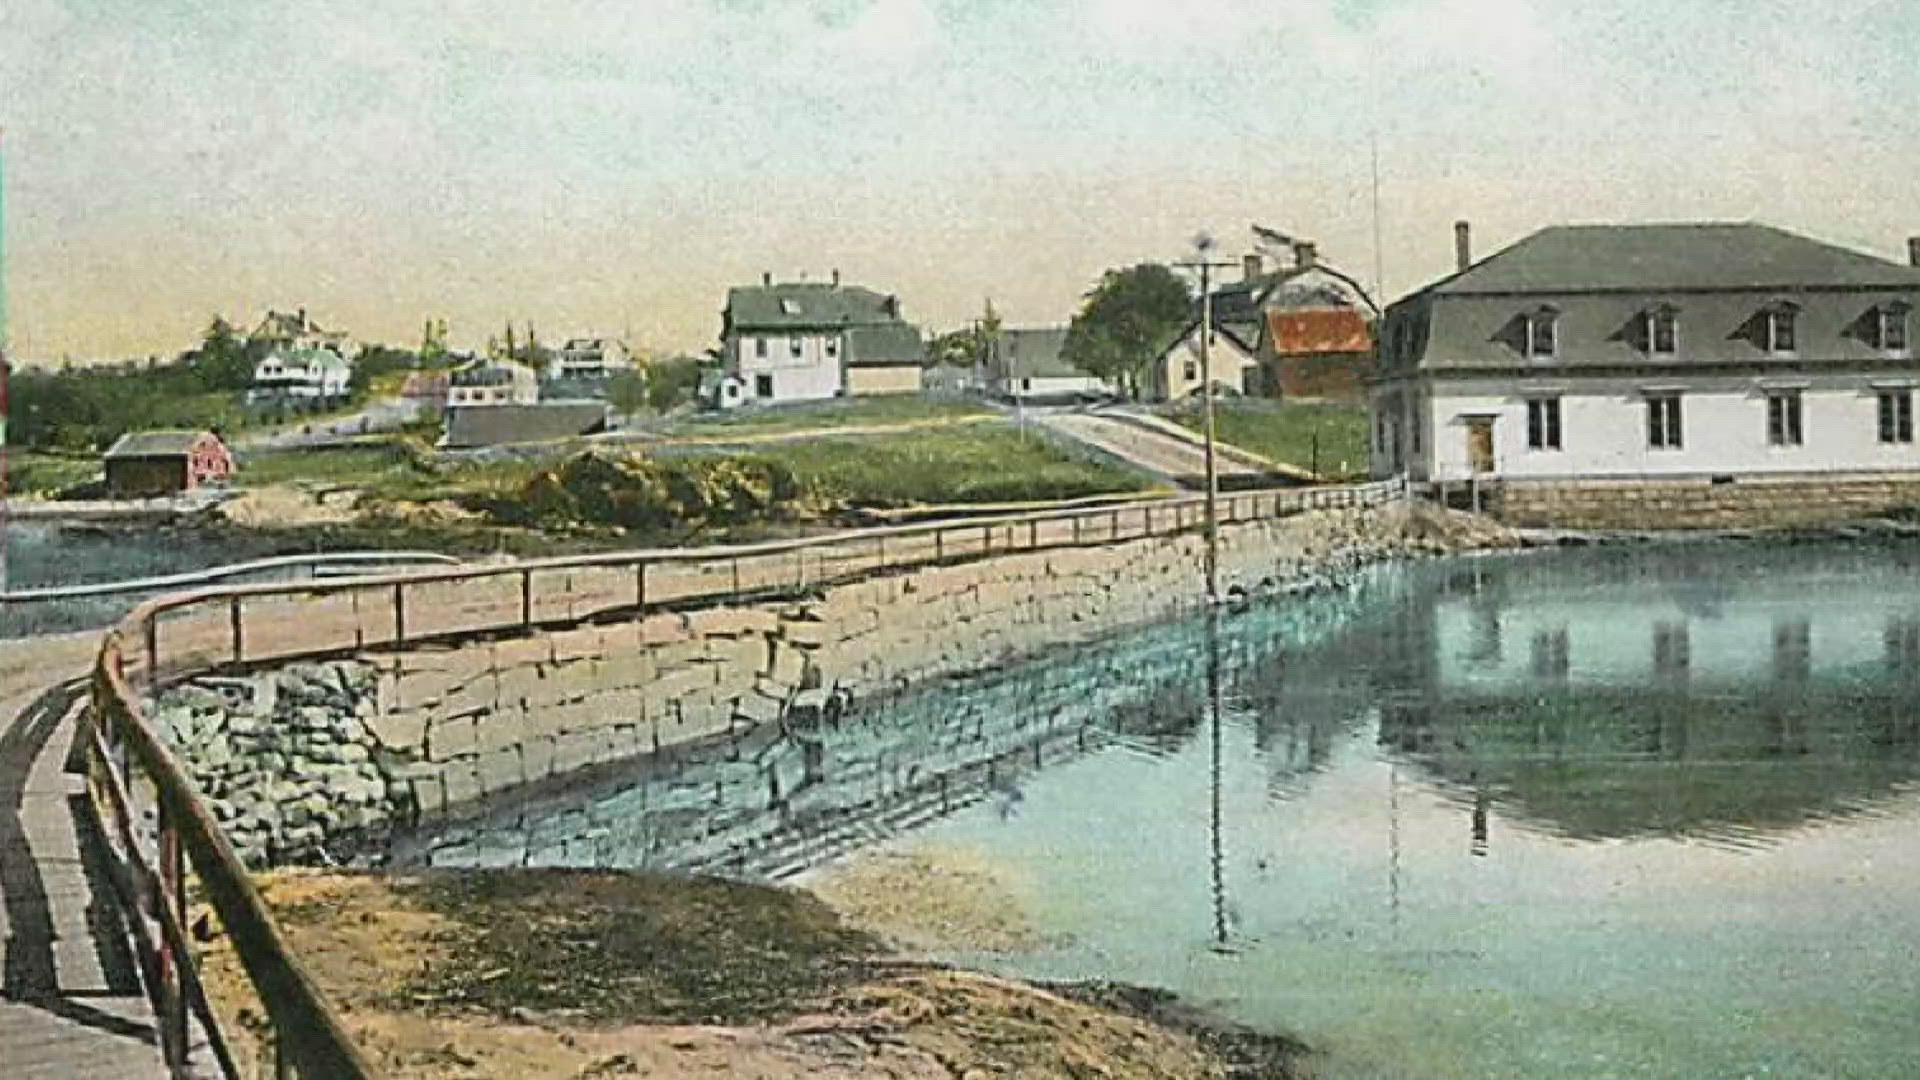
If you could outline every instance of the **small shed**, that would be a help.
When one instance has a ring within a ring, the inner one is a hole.
[[[175,494],[226,481],[235,467],[230,450],[216,434],[207,431],[165,430],[125,433],[104,454],[105,483],[111,497],[132,498]]]

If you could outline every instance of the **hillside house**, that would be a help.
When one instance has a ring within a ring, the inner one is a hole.
[[[1681,480],[1725,486],[1746,478],[1920,471],[1913,419],[1914,388],[1920,379],[1911,344],[1911,313],[1920,300],[1920,266],[1905,265],[1754,223],[1557,226],[1541,230],[1479,262],[1471,260],[1468,226],[1456,226],[1458,271],[1392,304],[1383,322],[1380,375],[1371,386],[1374,475],[1409,474],[1414,480],[1601,481]],[[1910,263],[1920,264],[1920,240],[1910,244]]]
[[[513,361],[481,358],[449,371],[446,403],[449,408],[500,405],[529,405],[540,399],[538,374],[529,366]]]
[[[275,345],[272,351],[256,363],[246,397],[252,403],[280,402],[313,405],[330,404],[345,400],[349,394],[353,371],[351,362],[333,349],[305,345],[297,346]]]
[[[249,343],[264,344],[272,350],[290,353],[311,350],[327,350],[351,361],[358,350],[344,331],[326,330],[309,318],[307,311],[303,306],[291,314],[270,310],[248,336]]]
[[[172,495],[226,482],[235,469],[231,452],[217,435],[209,431],[157,430],[123,434],[106,452],[103,460],[106,488],[113,498],[139,498]]]

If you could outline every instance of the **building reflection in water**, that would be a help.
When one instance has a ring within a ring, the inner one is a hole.
[[[1470,575],[1456,573],[1415,589],[1376,638],[1382,654],[1372,666],[1382,748],[1454,793],[1467,817],[1472,855],[1486,855],[1491,815],[1570,837],[1701,836],[1738,843],[1813,819],[1852,813],[1888,797],[1920,768],[1920,581],[1899,572],[1848,578],[1792,550],[1731,549],[1757,566],[1689,558],[1684,571],[1703,576],[1679,587],[1665,577],[1681,567],[1644,552],[1645,566],[1624,558],[1487,560]],[[1501,640],[1529,641],[1526,656],[1502,656]]]

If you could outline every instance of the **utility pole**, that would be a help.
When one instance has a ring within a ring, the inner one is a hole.
[[[1208,256],[1215,246],[1215,239],[1204,231],[1194,236],[1195,259],[1174,264],[1182,269],[1199,269],[1201,285],[1200,354],[1204,419],[1204,448],[1206,543],[1206,596],[1211,605],[1219,601],[1218,572],[1218,527],[1217,504],[1218,483],[1215,448],[1216,430],[1214,392],[1210,360],[1210,343],[1212,335],[1210,272],[1212,268],[1233,266],[1232,262],[1208,260]]]

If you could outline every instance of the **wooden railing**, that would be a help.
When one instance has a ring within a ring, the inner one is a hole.
[[[1092,546],[1203,529],[1204,499],[1195,497],[841,532],[825,537],[690,549],[651,549],[365,577],[218,587],[161,597],[140,604],[104,636],[95,666],[87,741],[92,806],[101,816],[115,891],[130,918],[170,1068],[186,1075],[191,1021],[197,1019],[224,1074],[235,1075],[235,1062],[199,979],[186,933],[186,871],[189,864],[251,982],[270,1024],[277,1075],[350,1079],[373,1074],[279,931],[231,844],[143,710],[141,700],[167,684],[206,671],[317,654],[406,647],[420,642],[650,614],[664,608],[801,593],[887,571],[1062,547]],[[1372,506],[1404,497],[1407,487],[1398,479],[1365,485],[1223,494],[1217,500],[1221,524],[1269,519],[1313,509]]]

